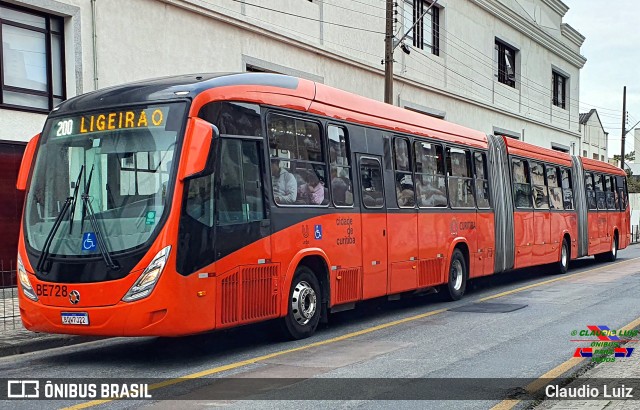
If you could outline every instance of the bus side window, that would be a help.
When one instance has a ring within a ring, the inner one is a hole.
[[[450,147],[446,149],[446,158],[447,170],[449,174],[448,182],[449,190],[449,199],[452,208],[475,208],[475,199],[473,189],[473,182],[471,162],[471,154],[469,150]]]
[[[412,175],[410,148],[409,140],[405,138],[395,137],[394,140],[394,156],[397,202],[399,207],[408,208],[413,208],[415,204],[414,185]]]
[[[377,160],[368,158],[362,158],[360,162],[361,186],[362,202],[366,208],[382,208],[384,205],[384,196],[382,178],[382,173],[380,164]]]
[[[535,162],[531,162],[531,172],[532,176],[533,188],[534,205],[536,209],[549,209],[548,192],[548,188],[545,179],[545,174],[544,165],[540,163]]]
[[[418,141],[414,142],[415,161],[416,193],[419,207],[447,207],[447,194],[445,178],[445,171],[443,149],[441,145]]]
[[[329,125],[327,129],[328,131],[330,160],[331,186],[333,201],[336,206],[353,206],[353,187],[351,174],[349,146],[346,131],[343,127],[333,125]]]
[[[596,200],[597,208],[600,210],[606,209],[606,196],[604,191],[604,187],[603,180],[604,176],[599,174],[594,174],[594,180],[595,184],[594,184],[596,192]]]
[[[487,167],[486,154],[481,152],[474,152],[475,172],[475,178],[477,202],[478,208],[483,209],[490,209],[490,196]]]
[[[593,173],[585,173],[585,185],[587,204],[589,210],[596,210],[597,206],[595,188],[593,180]]]
[[[616,209],[616,202],[615,184],[613,176],[605,175],[605,187],[606,201],[607,209]]]
[[[625,177],[621,176],[616,176],[616,182],[619,202],[618,202],[620,211],[621,210],[625,210],[627,207],[627,190]]]
[[[218,198],[217,221],[219,225],[236,224],[262,220],[264,216],[263,199],[259,168],[258,142],[252,141],[246,141],[222,139],[219,171],[220,175],[220,185],[218,191]]]
[[[549,192],[550,209],[561,210],[564,208],[563,203],[563,196],[562,189],[559,185],[560,181],[560,172],[558,167],[554,166],[546,166],[547,181]]]
[[[574,210],[573,192],[572,185],[571,170],[566,168],[562,170],[562,195],[563,205],[564,209],[569,210]]]
[[[514,203],[517,208],[532,208],[532,194],[528,162],[524,160],[514,159],[512,161],[512,170],[514,190]]]
[[[269,114],[267,126],[271,161],[270,165],[274,200],[277,205],[327,205],[329,201],[328,177],[326,169],[326,161],[323,154],[320,125],[316,121],[303,120],[278,114]]]
[[[187,190],[187,197],[185,205],[185,212],[192,218],[202,224],[210,228],[214,227],[214,202],[213,193],[214,173],[189,180],[185,189]]]

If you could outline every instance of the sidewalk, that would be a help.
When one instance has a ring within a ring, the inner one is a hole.
[[[587,371],[565,387],[579,387],[589,383],[592,379],[591,385],[598,385],[594,379],[614,379],[625,385],[624,381],[631,378],[640,379],[640,342],[628,342],[620,347],[634,348],[633,354],[627,358],[617,358],[615,362],[611,363],[607,362],[599,363]],[[608,399],[600,400],[561,400],[547,399],[534,408],[537,410],[576,410],[580,409],[597,410],[607,409],[624,410],[638,409],[640,405],[637,400]],[[634,396],[639,398],[640,392],[634,390]],[[627,383],[627,386],[632,385],[637,385],[637,379],[634,383]]]
[[[8,356],[59,347],[92,341],[102,339],[97,337],[93,337],[37,333],[26,330],[21,323],[17,297],[16,288],[8,288],[4,289],[0,289],[0,357]]]

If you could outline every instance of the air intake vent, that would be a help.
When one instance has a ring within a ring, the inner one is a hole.
[[[440,258],[436,259],[423,260],[419,261],[418,282],[418,286],[419,288],[431,286],[441,283],[442,262],[444,259]]]
[[[358,300],[361,298],[360,272],[360,268],[354,268],[350,269],[341,269],[336,271],[335,304],[339,304],[346,303]]]

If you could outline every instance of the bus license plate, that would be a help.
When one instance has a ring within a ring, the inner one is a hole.
[[[89,325],[89,320],[88,313],[84,312],[62,312],[61,315],[63,325]]]

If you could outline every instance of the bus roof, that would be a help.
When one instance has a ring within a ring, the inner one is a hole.
[[[626,173],[621,169],[608,163],[597,160],[586,158],[582,158],[582,163],[585,171],[590,171],[603,172],[622,176],[626,176]]]
[[[560,165],[569,166],[572,164],[570,155],[566,153],[534,145],[508,137],[503,137],[507,146],[508,153],[512,155],[516,155],[527,158],[535,159],[546,162],[552,162]]]

